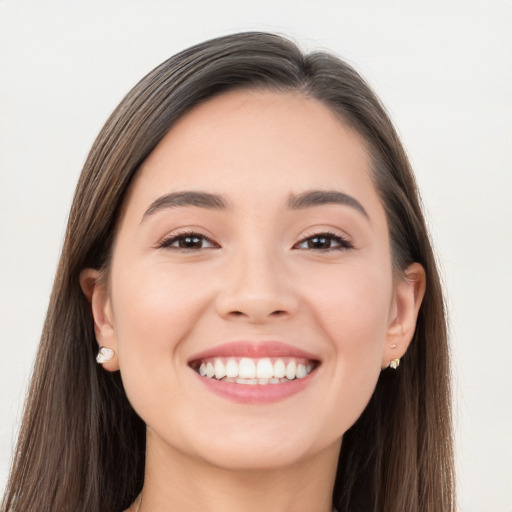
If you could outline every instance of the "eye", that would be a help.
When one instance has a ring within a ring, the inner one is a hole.
[[[306,237],[295,245],[294,248],[301,249],[316,250],[320,251],[341,250],[353,249],[354,247],[350,241],[338,234],[327,232],[322,232]]]
[[[186,233],[172,234],[159,244],[159,248],[164,248],[195,251],[203,249],[218,248],[219,246],[209,238],[201,234],[193,232],[184,232]]]

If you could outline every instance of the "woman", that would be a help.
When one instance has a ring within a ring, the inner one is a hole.
[[[382,106],[360,76],[342,61],[325,53],[302,54],[292,42],[274,34],[244,33],[215,39],[181,52],[152,71],[126,97],[107,122],[91,150],[77,188],[18,443],[17,451],[2,510],[29,511],[115,511],[144,512],[209,510],[340,511],[453,511],[453,474],[448,357],[442,292],[413,176],[401,144]]]

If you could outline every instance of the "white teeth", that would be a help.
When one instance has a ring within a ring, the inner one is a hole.
[[[214,364],[215,372],[215,378],[220,380],[222,378],[226,376],[226,370],[225,366],[221,360],[220,359],[216,359]]]
[[[239,370],[237,362],[233,359],[229,359],[227,362],[226,367],[226,376],[229,378],[234,378],[238,377],[238,374]]]
[[[296,374],[296,378],[300,379],[305,377],[307,374],[306,366],[302,364],[298,364],[297,367]]]
[[[291,380],[295,378],[296,376],[296,364],[294,360],[290,361],[286,367],[286,373],[285,375],[287,379]]]
[[[239,377],[247,379],[251,379],[256,377],[256,366],[253,360],[248,358],[241,358],[239,365]]]
[[[272,363],[269,358],[265,358],[259,360],[257,364],[256,374],[257,378],[268,379],[274,377],[274,368]]]
[[[288,382],[295,379],[301,379],[305,377],[312,371],[314,366],[312,362],[307,362],[303,360],[298,361],[292,358],[286,359],[279,359],[273,360],[269,357],[260,359],[253,359],[246,357],[239,360],[235,357],[227,358],[218,358],[203,361],[195,370],[203,377],[212,378],[229,382],[237,382],[243,384],[273,384],[281,382]]]
[[[274,367],[274,372],[273,376],[278,379],[283,378],[286,374],[286,367],[284,363],[281,359],[279,359],[275,362]]]
[[[212,363],[210,362],[208,362],[206,366],[206,377],[210,378],[214,376],[215,372],[215,369]]]

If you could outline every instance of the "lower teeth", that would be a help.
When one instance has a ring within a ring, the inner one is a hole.
[[[248,384],[252,385],[257,384],[263,385],[270,384],[275,384],[287,382],[291,382],[291,380],[284,378],[279,379],[277,378],[269,378],[271,379],[262,378],[258,379],[258,378],[249,379],[243,378],[232,378],[224,377],[221,379],[214,379],[226,382],[242,384]]]

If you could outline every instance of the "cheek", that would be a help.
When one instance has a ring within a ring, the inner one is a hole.
[[[336,413],[343,431],[349,428],[365,408],[372,394],[381,371],[382,352],[385,347],[392,293],[392,285],[391,272],[382,272],[379,266],[367,266],[347,265],[319,281],[317,275],[317,283],[323,282],[323,286],[315,288],[315,292],[310,294],[309,298],[311,309],[315,313],[316,324],[324,330],[323,334],[330,344],[329,351],[330,356],[327,363],[333,388],[336,392],[330,395],[331,401],[329,408]]]
[[[201,277],[191,270],[181,268],[176,270],[161,265],[149,266],[139,266],[131,272],[129,268],[120,276],[113,275],[113,282],[118,283],[112,292],[114,315],[116,322],[116,330],[121,344],[147,341],[142,345],[155,347],[162,344],[169,349],[169,342],[175,344],[180,337],[180,333],[186,332],[193,319],[193,311],[197,306],[205,292],[204,287],[200,286]]]
[[[202,277],[190,269],[181,268],[177,271],[164,264],[147,266],[141,265],[131,268],[128,262],[118,259],[119,267],[112,269],[112,301],[119,355],[120,369],[124,387],[130,402],[140,416],[149,424],[153,424],[156,418],[170,414],[169,411],[182,407],[183,397],[182,370],[176,366],[183,360],[179,355],[183,342],[194,328],[203,308],[208,291],[201,285]],[[166,407],[162,409],[162,397],[165,397]]]
[[[388,325],[392,293],[392,285],[391,272],[381,269],[379,265],[372,266],[355,264],[342,266],[316,275],[313,282],[304,284],[310,291],[304,299],[310,303],[318,318],[318,324],[323,326],[336,348],[347,355],[368,349],[372,346],[381,346],[384,340]]]
[[[135,394],[141,382],[146,386],[151,382],[157,386],[162,385],[162,393],[169,389],[170,381],[176,378],[178,368],[174,368],[180,358],[176,356],[182,342],[194,328],[201,313],[207,291],[201,284],[201,277],[188,269],[173,270],[164,265],[140,266],[131,270],[129,265],[118,266],[123,270],[117,274],[113,268],[112,280],[114,284],[112,291],[112,300],[121,372],[128,395],[132,387]],[[153,393],[159,393],[157,388]]]

